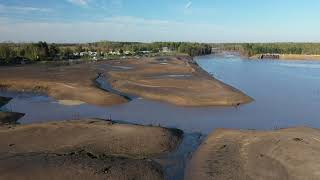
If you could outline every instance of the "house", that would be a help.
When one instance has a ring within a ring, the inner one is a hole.
[[[82,57],[83,56],[85,56],[89,54],[86,52],[81,52],[78,54]]]
[[[133,53],[130,51],[125,51],[124,54],[127,55],[131,55]]]
[[[111,51],[110,50],[109,55],[120,55],[122,54],[118,51]]]
[[[96,52],[88,51],[89,56],[94,57],[95,57],[99,54]]]
[[[170,48],[166,47],[162,47],[162,52],[164,53],[168,53],[172,51]]]
[[[151,53],[151,51],[140,51],[140,53],[147,54]]]

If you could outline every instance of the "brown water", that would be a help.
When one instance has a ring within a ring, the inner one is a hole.
[[[198,64],[204,69],[219,79],[241,90],[256,100],[252,103],[237,108],[217,107],[205,107],[201,108],[181,107],[165,103],[136,98],[126,104],[118,105],[110,107],[102,107],[86,104],[75,106],[66,106],[60,104],[52,98],[41,95],[1,92],[0,96],[9,96],[15,98],[3,108],[15,112],[27,113],[20,121],[22,123],[30,123],[57,120],[92,118],[109,118],[134,123],[149,125],[149,124],[182,129],[186,133],[184,141],[178,150],[174,153],[168,156],[159,158],[158,162],[164,162],[168,179],[183,179],[183,170],[190,154],[196,149],[202,138],[201,134],[207,134],[216,128],[259,129],[264,130],[285,127],[302,125],[320,128],[320,115],[319,111],[320,103],[320,62],[294,61],[280,61],[276,60],[254,61],[248,60],[235,56],[204,56],[197,59]]]

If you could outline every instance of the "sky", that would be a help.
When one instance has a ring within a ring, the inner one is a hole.
[[[143,42],[166,41],[209,42],[213,43],[226,42],[320,42],[320,0],[315,0],[0,0],[0,42],[6,41],[21,42],[31,42],[42,41],[62,43],[92,42],[105,40],[114,41],[135,41]]]

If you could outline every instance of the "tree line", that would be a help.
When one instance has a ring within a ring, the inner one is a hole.
[[[97,52],[100,54],[112,51],[117,51],[121,53],[125,51],[133,52],[133,54],[137,54],[142,51],[147,51],[151,53],[157,53],[162,51],[162,48],[167,47],[170,51],[188,54],[191,56],[198,56],[212,53],[211,52],[211,45],[207,44],[198,43],[178,42],[157,42],[151,43],[129,42],[116,42],[104,41],[92,43],[74,44],[49,44],[41,41],[37,43],[0,43],[0,64],[12,64],[19,63],[22,61],[28,61],[32,62],[39,61],[47,61],[54,60],[69,59],[74,58],[74,53],[88,51]]]
[[[268,53],[275,54],[298,54],[315,55],[319,55],[320,53],[320,43],[244,43],[240,44],[235,43],[233,43],[228,44],[220,44],[215,46],[219,47],[224,50],[229,50],[241,52],[244,55],[249,56],[253,56],[259,54],[264,54]]]
[[[211,53],[211,45],[202,43],[177,42],[156,42],[150,43],[128,42],[118,42],[103,41],[99,42],[93,43],[82,45],[88,49],[95,49],[101,51],[119,50],[120,49],[124,51],[138,52],[141,51],[149,51],[155,53],[156,53],[162,50],[162,48],[166,47],[170,50],[176,52],[183,53],[187,54],[191,56],[197,56],[209,54]]]
[[[55,44],[51,44],[49,45],[45,42],[37,42],[39,43],[20,44],[8,43],[4,43],[0,44],[0,64],[9,64],[18,63],[22,61],[23,60],[35,61],[42,60],[48,60],[53,59],[59,55],[60,51],[59,47]]]

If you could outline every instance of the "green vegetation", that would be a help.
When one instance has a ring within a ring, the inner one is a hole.
[[[10,64],[19,63],[22,61],[26,60],[30,61],[47,60],[53,59],[59,55],[59,49],[57,45],[53,44],[49,45],[45,42],[37,42],[39,43],[22,44],[6,43],[0,44],[0,64]]]
[[[0,64],[15,64],[23,62],[49,61],[53,60],[74,59],[84,59],[113,58],[123,56],[131,56],[161,55],[166,54],[170,55],[179,53],[188,54],[191,56],[197,56],[211,53],[211,45],[198,43],[174,42],[160,42],[150,43],[128,42],[116,42],[102,41],[102,42],[79,44],[47,44],[46,42],[30,43],[22,43],[18,44],[14,43],[4,43],[0,44]]]
[[[93,51],[96,50],[99,52],[103,52],[114,51],[118,50],[121,54],[121,52],[129,51],[135,54],[138,54],[144,51],[148,51],[151,53],[156,53],[160,52],[166,47],[170,52],[172,51],[180,53],[188,54],[191,56],[197,56],[201,55],[210,54],[211,52],[211,45],[207,44],[199,43],[175,42],[158,42],[150,43],[128,42],[117,42],[104,41],[100,42],[87,44],[82,46],[85,50],[89,50]]]
[[[212,46],[217,47],[224,50],[235,51],[241,52],[244,55],[248,56],[252,56],[258,54],[272,53],[275,54],[298,54],[315,55],[319,55],[320,53],[320,43],[246,43],[242,44],[216,44]]]
[[[24,62],[49,61],[53,60],[74,59],[94,60],[99,59],[113,59],[125,56],[145,56],[168,55],[187,54],[191,56],[198,56],[212,53],[212,48],[217,48],[218,50],[235,51],[239,52],[243,55],[248,56],[253,56],[259,54],[271,53],[278,54],[295,54],[320,55],[320,43],[231,43],[211,44],[199,43],[177,42],[158,42],[150,43],[128,42],[119,42],[101,41],[101,42],[78,44],[47,44],[46,42],[30,43],[23,43],[19,44],[11,43],[4,43],[0,44],[0,64],[14,64]]]

